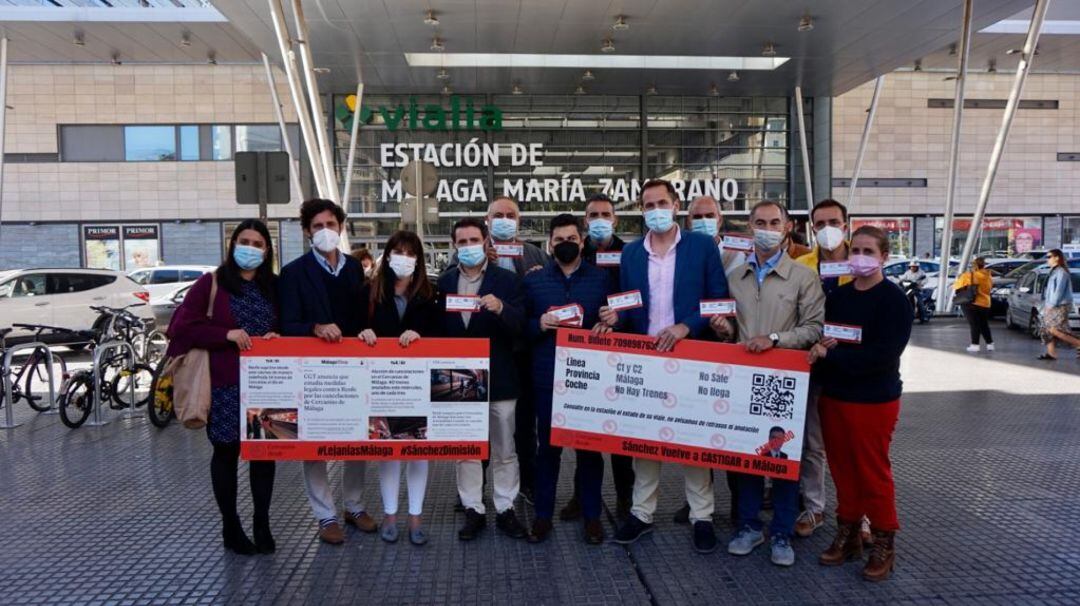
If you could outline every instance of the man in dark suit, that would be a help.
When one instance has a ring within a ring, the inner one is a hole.
[[[331,200],[311,199],[301,205],[301,226],[312,247],[310,253],[301,256],[284,267],[278,280],[281,327],[282,336],[315,336],[329,343],[339,343],[344,338],[356,337],[366,326],[366,295],[363,270],[355,259],[339,250],[340,235],[345,219],[345,212]],[[305,461],[303,465],[305,485],[310,504],[319,526],[319,539],[331,544],[344,543],[344,532],[338,522],[335,502],[327,475],[326,461]],[[361,461],[344,462],[343,482],[345,522],[364,532],[375,532],[375,521],[365,511],[362,492],[365,474],[365,463]]]
[[[520,336],[524,319],[520,279],[515,272],[500,267],[489,261],[486,252],[487,226],[476,218],[463,218],[455,224],[451,233],[457,254],[457,263],[440,276],[438,284],[443,310],[443,335],[452,338],[480,338],[489,340],[490,367],[489,408],[490,461],[497,528],[511,538],[524,538],[527,531],[512,509],[520,488],[520,472],[514,437],[516,401],[519,395],[514,353],[515,340]],[[486,514],[483,501],[484,469],[480,460],[463,460],[456,463],[457,485],[460,499],[465,510],[465,523],[458,535],[460,540],[473,540],[486,527]],[[448,305],[448,298],[475,297],[476,309],[469,312],[462,305]]]
[[[656,337],[658,351],[671,351],[681,339],[701,335],[708,327],[707,319],[700,315],[700,300],[727,298],[727,284],[719,252],[712,238],[699,233],[681,231],[675,221],[680,199],[671,183],[657,179],[646,182],[642,187],[641,200],[647,232],[644,237],[625,246],[621,257],[620,292],[639,291],[642,306],[620,312],[605,306],[601,311],[601,319],[626,331]],[[635,477],[631,515],[618,530],[614,541],[625,544],[631,543],[653,530],[653,515],[656,511],[661,463],[654,460],[638,458],[634,461]],[[686,497],[691,507],[690,520],[693,524],[693,545],[698,552],[709,553],[717,548],[713,519],[714,499],[710,469],[683,465]]]
[[[608,273],[613,289],[619,286],[619,265],[622,251],[626,243],[613,232],[619,223],[613,202],[607,194],[599,193],[590,197],[585,208],[585,218],[587,234],[581,256],[584,261],[597,266]],[[613,480],[616,496],[616,518],[620,521],[625,520],[630,513],[634,480],[633,458],[625,455],[611,454],[610,459]],[[559,514],[561,520],[568,521],[579,519],[582,513],[577,487],[580,480],[575,463],[575,490],[573,496]]]
[[[786,440],[786,435],[784,429],[778,426],[775,426],[770,429],[769,434],[768,450],[763,453],[764,456],[783,459],[787,459],[788,455],[781,450]]]

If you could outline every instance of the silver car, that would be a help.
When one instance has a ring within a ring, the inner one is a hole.
[[[1049,267],[1041,267],[1026,274],[1011,290],[1008,297],[1008,306],[1005,318],[1006,325],[1011,328],[1024,328],[1034,337],[1038,339],[1040,328],[1040,313],[1044,307],[1044,294],[1050,271]],[[1077,313],[1076,306],[1080,301],[1080,269],[1070,269],[1074,305],[1069,317],[1070,328],[1074,330],[1080,328],[1080,317]]]

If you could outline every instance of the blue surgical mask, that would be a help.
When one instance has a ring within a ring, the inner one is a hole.
[[[253,270],[259,267],[263,262],[265,254],[262,249],[247,245],[238,244],[234,247],[233,254],[233,259],[242,270]]]
[[[715,237],[718,232],[718,220],[711,218],[692,219],[692,231],[694,232],[701,233],[710,237]]]
[[[784,238],[783,233],[775,231],[760,229],[753,229],[755,245],[762,250],[770,251],[775,249],[780,246]]]
[[[649,230],[659,233],[664,233],[670,230],[674,226],[673,209],[665,208],[653,208],[655,209],[646,210],[644,214],[644,218],[646,226]]]
[[[588,223],[588,234],[593,241],[600,242],[606,241],[613,235],[613,222],[605,219],[595,219]]]
[[[459,261],[463,266],[471,268],[480,265],[486,257],[486,253],[482,244],[466,246],[457,248],[457,256]]]
[[[495,240],[505,241],[514,239],[517,233],[517,221],[513,219],[503,218],[495,218],[491,220],[490,229],[492,236]]]

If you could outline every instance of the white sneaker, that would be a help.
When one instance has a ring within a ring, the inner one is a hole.
[[[991,352],[995,351],[995,347],[994,344],[987,344],[986,346],[986,350],[989,352]]]
[[[981,348],[977,345],[969,345],[966,349],[967,352],[972,353],[979,353]]]

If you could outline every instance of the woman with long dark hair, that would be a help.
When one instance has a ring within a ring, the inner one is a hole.
[[[398,231],[391,236],[372,276],[368,306],[369,328],[360,333],[360,338],[370,345],[374,345],[377,337],[396,338],[402,347],[406,347],[423,336],[437,335],[442,320],[436,298],[436,292],[427,276],[422,242],[414,232]],[[426,490],[429,462],[425,460],[410,460],[405,464],[408,493],[408,534],[411,544],[422,545],[428,541],[421,527],[422,508]],[[381,493],[385,514],[380,533],[386,542],[395,542],[399,536],[396,524],[402,465],[401,460],[388,460],[379,463]],[[391,418],[386,419],[385,433],[392,439],[422,439],[426,434],[426,426],[418,426],[415,418]]]
[[[262,221],[250,219],[240,223],[231,235],[226,258],[214,272],[203,276],[195,283],[175,313],[168,330],[170,340],[169,356],[182,355],[194,347],[209,351],[211,386],[211,407],[206,432],[212,444],[211,479],[213,490],[222,518],[222,532],[225,548],[240,554],[272,553],[276,546],[269,527],[269,510],[276,466],[273,461],[250,461],[249,473],[254,511],[254,544],[245,533],[237,512],[237,467],[240,450],[240,422],[239,365],[240,351],[250,349],[254,338],[277,338],[277,313],[275,303],[274,251],[269,231]]]
[[[981,257],[977,257],[973,260],[971,269],[958,277],[953,288],[957,291],[967,288],[974,288],[974,294],[973,299],[960,305],[969,326],[971,343],[965,350],[970,353],[980,353],[980,336],[985,343],[986,350],[992,352],[995,348],[989,323],[991,304],[992,277],[986,268],[985,259]]]
[[[1044,299],[1041,320],[1040,337],[1047,350],[1037,358],[1043,360],[1057,360],[1056,341],[1060,340],[1080,350],[1080,341],[1071,333],[1069,325],[1069,316],[1074,308],[1072,282],[1072,277],[1063,253],[1060,249],[1052,249],[1047,256],[1047,262],[1051,269],[1044,293]]]

